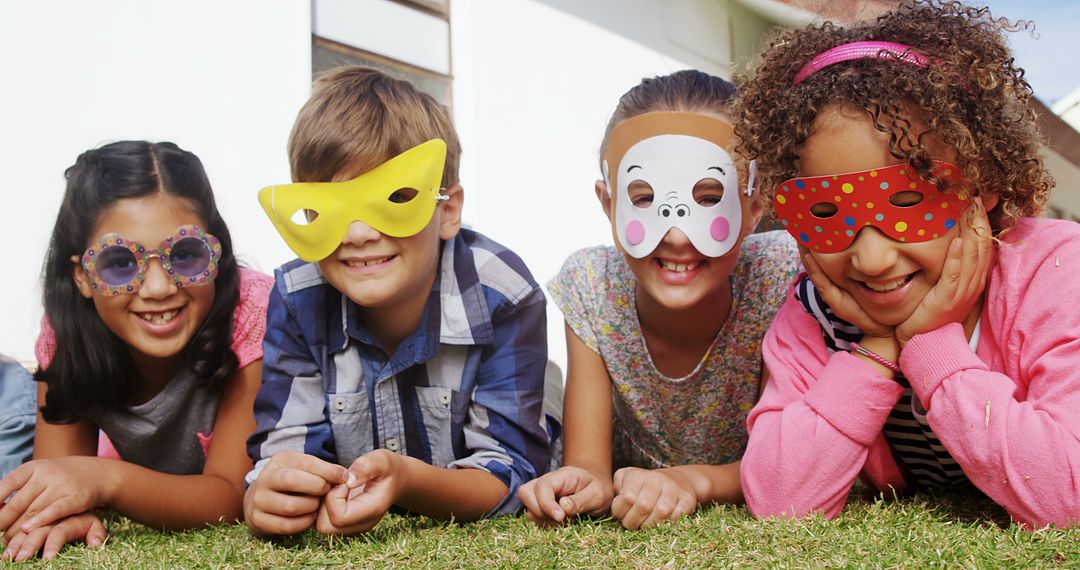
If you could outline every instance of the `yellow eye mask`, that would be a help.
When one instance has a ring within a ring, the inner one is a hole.
[[[432,219],[437,202],[447,198],[440,195],[440,185],[446,158],[446,143],[440,139],[432,139],[411,148],[350,181],[322,183],[297,183],[264,187],[259,191],[258,199],[266,214],[289,247],[304,261],[318,261],[327,257],[338,247],[352,222],[358,220],[391,237],[407,237],[419,233]]]

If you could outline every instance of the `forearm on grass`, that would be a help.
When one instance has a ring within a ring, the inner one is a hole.
[[[692,488],[699,505],[720,503],[733,504],[740,504],[744,502],[740,479],[740,461],[721,465],[695,464],[678,466],[661,469],[662,472],[667,472],[688,482]]]
[[[456,469],[439,468],[412,457],[401,457],[403,483],[396,504],[418,514],[441,520],[453,519],[461,521],[470,521],[480,519],[499,504],[509,491],[507,485],[487,471],[472,468]]]

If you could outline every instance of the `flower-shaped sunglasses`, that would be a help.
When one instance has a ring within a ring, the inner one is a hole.
[[[106,296],[136,293],[144,283],[149,260],[154,257],[158,258],[169,277],[178,287],[199,286],[212,283],[217,275],[221,252],[221,245],[218,239],[195,225],[185,225],[177,228],[175,234],[165,239],[157,249],[149,250],[141,244],[126,239],[117,233],[109,233],[100,237],[96,245],[87,249],[82,256],[81,265],[89,277],[91,288],[99,294]]]

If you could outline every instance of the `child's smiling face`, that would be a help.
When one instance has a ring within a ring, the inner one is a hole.
[[[872,226],[861,228],[850,246],[836,253],[809,252],[829,279],[853,298],[872,319],[883,325],[896,325],[907,319],[939,279],[950,244],[960,234],[958,224],[935,239],[917,243],[904,243],[893,239]],[[889,135],[877,130],[866,111],[833,105],[819,112],[807,140],[798,148],[798,177],[806,177],[866,171],[903,162],[889,153]],[[933,158],[949,162],[954,158],[949,148],[931,143]]]
[[[611,168],[618,169],[618,178],[610,177],[618,187],[608,190],[603,182],[597,181],[597,196],[612,225],[613,236],[627,263],[637,278],[639,290],[667,309],[675,311],[687,310],[715,300],[717,294],[726,294],[730,275],[737,262],[741,240],[753,230],[763,211],[757,198],[744,193],[745,177],[740,180],[730,156],[718,144],[690,135],[649,138],[630,148],[624,156],[613,157]],[[684,222],[652,225],[650,231],[662,230],[654,249],[643,255],[643,251],[628,252],[620,235],[619,209],[635,211],[639,215],[663,215],[667,206],[671,217],[684,216]],[[723,253],[716,257],[702,254],[686,231],[699,232],[695,239]],[[706,222],[723,219],[724,232],[718,232]],[[666,145],[655,149],[645,146],[654,143]],[[673,156],[664,155],[664,149],[675,152]],[[694,216],[703,217],[705,225],[700,220],[692,221]]]
[[[72,257],[74,277],[82,295],[93,302],[101,321],[130,348],[138,361],[138,356],[166,360],[179,356],[205,321],[215,298],[215,287],[212,282],[206,285],[178,287],[169,276],[158,259],[151,259],[148,264],[143,285],[134,293],[109,296],[94,293],[77,257]],[[207,226],[191,203],[184,199],[161,192],[144,197],[123,199],[116,202],[102,213],[85,246],[92,247],[103,234],[116,232],[128,240],[154,249],[181,226],[188,225]]]

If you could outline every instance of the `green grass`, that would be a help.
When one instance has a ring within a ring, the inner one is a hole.
[[[840,518],[828,522],[819,517],[798,521],[754,521],[744,508],[725,506],[706,508],[685,519],[645,531],[626,531],[611,519],[584,520],[564,528],[541,528],[518,516],[467,524],[443,523],[420,517],[387,516],[370,534],[354,538],[327,537],[311,532],[280,542],[252,538],[241,524],[181,533],[160,533],[118,517],[109,521],[109,538],[104,548],[66,547],[54,562],[0,563],[0,568],[67,567],[119,568],[297,568],[342,567],[365,568],[597,568],[820,567],[991,568],[1080,567],[1080,529],[1044,529],[1031,532],[1009,524],[1004,512],[985,498],[965,495],[950,497],[920,495],[895,501],[854,496]]]

